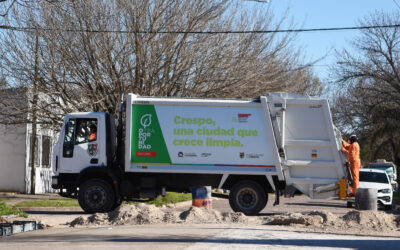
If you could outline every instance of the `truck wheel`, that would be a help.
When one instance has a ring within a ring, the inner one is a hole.
[[[348,201],[347,202],[347,208],[352,208],[353,207],[353,203]]]
[[[253,215],[257,214],[266,206],[267,202],[267,195],[262,187],[258,183],[254,181],[250,181],[246,180],[247,181],[241,181],[234,185],[230,193],[229,198],[229,202],[232,209],[236,212],[242,212],[247,215]]]
[[[91,179],[86,181],[80,186],[79,190],[78,201],[81,207],[84,211],[88,213],[107,212],[111,211],[112,207],[114,206],[115,200],[115,195],[111,185],[107,182],[101,179]]]

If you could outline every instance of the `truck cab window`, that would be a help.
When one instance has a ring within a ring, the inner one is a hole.
[[[79,144],[84,143],[95,141],[97,140],[97,120],[95,119],[78,119],[77,122],[77,128],[76,135],[75,144]]]
[[[75,126],[76,122],[75,119],[70,119],[66,125],[65,128],[65,135],[63,145],[63,157],[69,158],[73,157],[74,138]]]
[[[66,126],[65,131],[64,145],[69,145],[73,144],[74,133],[75,127],[75,121],[76,120],[72,119],[70,120],[69,120]]]

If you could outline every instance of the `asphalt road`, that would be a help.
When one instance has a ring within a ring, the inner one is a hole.
[[[175,225],[154,225],[87,228],[63,228],[47,230],[41,230],[18,234],[12,236],[0,238],[0,249],[41,249],[45,250],[64,249],[120,249],[216,249],[332,249],[399,249],[400,239],[384,237],[368,237],[349,235],[326,234],[294,231],[281,227],[264,226],[210,225]]]
[[[337,198],[321,199],[312,199],[304,195],[298,195],[294,197],[290,198],[280,198],[280,205],[273,206],[275,199],[275,195],[269,195],[267,205],[261,212],[261,216],[262,215],[278,214],[288,212],[292,213],[297,212],[304,212],[316,210],[321,210],[328,211],[335,214],[339,216],[343,215],[352,210],[351,208],[347,208],[347,203],[345,200],[341,200]],[[228,200],[224,199],[213,200],[213,208],[218,210],[222,212],[228,212],[232,211],[229,205]]]

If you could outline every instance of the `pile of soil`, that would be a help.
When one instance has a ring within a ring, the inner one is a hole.
[[[97,213],[85,218],[81,216],[68,223],[71,227],[80,226],[93,226],[116,225],[134,225],[149,224],[172,223],[186,223],[195,224],[199,223],[203,224],[210,223],[245,223],[249,222],[249,218],[242,213],[222,213],[216,210],[204,208],[192,207],[185,211],[181,212],[176,212],[171,209],[162,209],[152,205],[139,204],[135,205],[129,205],[121,206],[109,213]]]
[[[369,235],[387,235],[400,234],[400,215],[391,214],[381,211],[351,211],[340,217],[325,211],[315,211],[299,213],[290,213],[268,216],[246,216],[242,213],[236,213],[232,212],[224,213],[211,209],[192,207],[182,212],[178,212],[172,208],[159,208],[153,205],[141,204],[129,205],[122,206],[109,213],[99,213],[86,217],[79,217],[68,223],[71,227],[81,226],[131,225],[174,223],[201,224],[236,223],[258,225],[266,225],[289,226],[297,228],[301,227],[305,230],[309,231],[339,233],[347,233]]]
[[[349,232],[367,235],[384,235],[391,232],[399,231],[400,227],[400,215],[391,214],[381,211],[361,211],[355,210],[347,213],[343,216],[339,217],[329,212],[321,211],[315,211],[303,213],[290,213],[268,217],[264,217],[264,224],[270,225],[299,226],[307,227],[312,231],[320,231],[336,233],[344,233]]]
[[[6,218],[1,216],[0,219],[0,223],[9,223],[9,222]]]

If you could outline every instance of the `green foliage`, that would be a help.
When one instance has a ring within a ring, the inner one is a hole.
[[[166,196],[164,197],[163,197],[160,195],[155,199],[149,202],[149,204],[155,204],[156,206],[160,206],[168,204],[172,204],[180,202],[187,201],[192,199],[191,193],[181,193],[171,192],[167,192]]]
[[[54,198],[56,199],[37,200],[23,201],[19,203],[16,204],[16,207],[75,207],[79,206],[78,202],[76,199],[66,198]]]
[[[160,206],[170,204],[174,204],[179,202],[188,201],[192,199],[191,193],[183,193],[171,192],[167,192],[165,197],[163,197],[160,195],[155,199],[147,202],[144,198],[143,201],[144,202],[148,204],[154,204],[154,205],[159,207]],[[134,201],[136,202],[129,201],[124,204],[131,204],[131,205],[139,203],[140,202]]]
[[[22,211],[21,210],[6,204],[4,202],[0,202],[0,216],[7,215],[16,215],[22,217],[27,217],[27,214]]]

